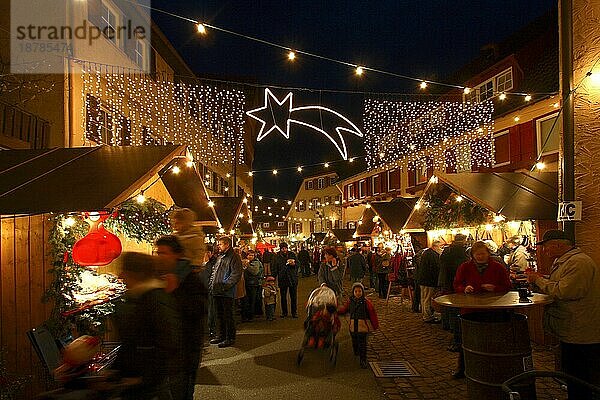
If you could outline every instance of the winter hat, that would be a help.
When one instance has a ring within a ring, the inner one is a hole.
[[[355,282],[352,286],[352,293],[353,293],[355,288],[358,287],[360,287],[364,296],[365,290],[364,286],[363,284],[359,282]]]

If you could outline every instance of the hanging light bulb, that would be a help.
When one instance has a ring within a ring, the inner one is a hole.
[[[499,214],[498,214],[494,216],[494,222],[498,223],[504,221],[506,219],[503,215]]]
[[[527,102],[531,101],[532,97],[531,95],[527,94],[524,98],[525,101]]]
[[[230,173],[226,173],[226,178],[230,178],[231,176],[231,174]]]
[[[207,32],[205,24],[199,23],[197,25],[197,30],[199,34],[205,35]]]
[[[289,51],[287,56],[289,61],[294,61],[296,57],[296,55],[294,51],[291,50]]]
[[[364,68],[360,66],[357,66],[355,70],[355,74],[358,76],[362,76],[364,72]]]
[[[172,168],[172,172],[175,174],[179,174],[180,172],[180,168],[177,166],[173,166]]]
[[[278,199],[276,198],[274,199],[273,199],[276,204],[278,201]]]
[[[456,196],[455,200],[458,202],[462,202],[464,198],[462,197],[464,196],[459,195],[457,196]]]
[[[140,193],[140,195],[139,193],[137,197],[136,195],[136,200],[139,204],[143,204],[146,200],[146,198],[143,193]]]
[[[519,116],[515,116],[514,119],[515,122],[519,122],[520,121],[520,117]]]
[[[223,234],[225,232],[224,228],[219,228],[219,233]]]
[[[420,86],[421,89],[423,89],[427,88],[428,85],[426,81],[422,81],[419,86]]]
[[[260,200],[264,199],[263,198],[263,196],[259,195],[258,198]]]
[[[289,199],[287,202],[288,205],[291,205],[292,203],[291,199],[290,201]]]
[[[275,169],[272,171],[273,175],[277,175],[278,171]]]
[[[297,169],[298,172],[302,172],[302,170],[303,170],[301,166],[298,166]]]
[[[326,162],[324,165],[325,168],[328,168],[329,167],[329,163]]]
[[[247,204],[248,202],[248,197],[247,199],[246,197],[242,200],[244,204]]]
[[[503,91],[499,96],[499,99],[503,101],[505,100],[507,96],[506,95]]]
[[[76,219],[71,216],[70,216],[64,220],[63,224],[68,227],[71,227],[75,225],[76,221]]]
[[[251,170],[249,173],[248,171],[248,176],[252,177],[253,176],[253,172]]]
[[[213,206],[214,208],[215,203],[211,200],[208,202],[208,206],[212,208]]]
[[[471,90],[471,88],[467,87],[465,87],[463,91],[465,95],[466,95],[470,94]]]
[[[193,167],[194,163],[195,162],[191,159],[187,159],[189,160],[186,163],[187,167],[191,167],[189,168]]]
[[[349,157],[349,162],[352,163],[353,163],[355,159],[352,157],[350,159]]]
[[[538,170],[542,170],[546,168],[546,164],[545,163],[540,161],[536,163],[536,167]]]

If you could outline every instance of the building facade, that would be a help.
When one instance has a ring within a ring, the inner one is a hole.
[[[1,75],[8,90],[0,92],[0,148],[38,148],[94,146],[102,144],[114,146],[133,146],[175,143],[189,146],[196,165],[203,177],[209,194],[229,196],[252,193],[252,178],[249,174],[253,159],[252,125],[245,123],[244,111],[245,97],[253,94],[200,81],[156,25],[150,21],[151,34],[132,43],[121,40],[117,37],[103,36],[94,42],[94,46],[82,46],[73,40],[69,56],[65,56],[63,74],[27,75]],[[72,21],[84,21],[105,31],[147,11],[132,3],[117,3],[110,0],[91,0],[83,2],[74,2],[69,12]],[[2,69],[5,73],[9,69],[10,29],[10,4],[6,1],[0,8],[0,24],[7,29],[0,31]]]
[[[338,176],[336,172],[330,172],[308,177],[304,179],[293,201],[292,207],[287,215],[290,237],[294,237],[300,240],[308,238],[315,232],[327,232],[332,229],[337,229],[342,226],[341,217],[341,212],[342,194],[337,184]]]

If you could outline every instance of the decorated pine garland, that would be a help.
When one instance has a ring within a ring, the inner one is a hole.
[[[443,196],[435,190],[426,194],[423,199],[423,203],[426,207],[424,213],[423,228],[426,230],[457,228],[468,226],[478,226],[484,224],[490,220],[490,212],[485,208],[465,198],[461,201],[456,201],[457,195]]]
[[[77,313],[70,313],[77,305],[75,295],[81,288],[81,274],[87,269],[75,263],[72,256],[72,249],[76,242],[88,233],[89,225],[81,215],[54,214],[50,219],[52,223],[49,235],[49,241],[53,263],[53,267],[50,271],[53,275],[52,284],[43,297],[43,302],[52,302],[53,306],[50,319],[48,324],[55,337],[65,337],[75,328],[79,334],[97,335],[104,332],[107,316],[114,312],[114,302],[109,302],[92,307]],[[149,198],[144,202],[140,203],[132,199],[125,202],[104,222],[105,226],[116,234],[120,234],[140,242],[152,243],[159,237],[170,232],[168,214],[170,210],[163,204],[156,200]]]

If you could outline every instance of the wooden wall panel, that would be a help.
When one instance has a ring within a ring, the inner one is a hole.
[[[32,299],[30,279],[29,250],[29,217],[20,217],[15,219],[14,243],[15,245],[15,270],[16,292],[16,326],[17,372],[31,374],[31,347],[26,335],[26,332],[31,329],[31,306],[33,301],[34,306],[38,305],[39,299]]]
[[[15,223],[13,218],[4,218],[1,222],[0,279],[2,286],[2,311],[0,318],[2,321],[2,347],[6,349],[6,366],[9,372],[16,372],[17,363],[16,356],[17,341],[16,336],[17,323],[16,318],[16,287],[14,243],[14,227]]]

